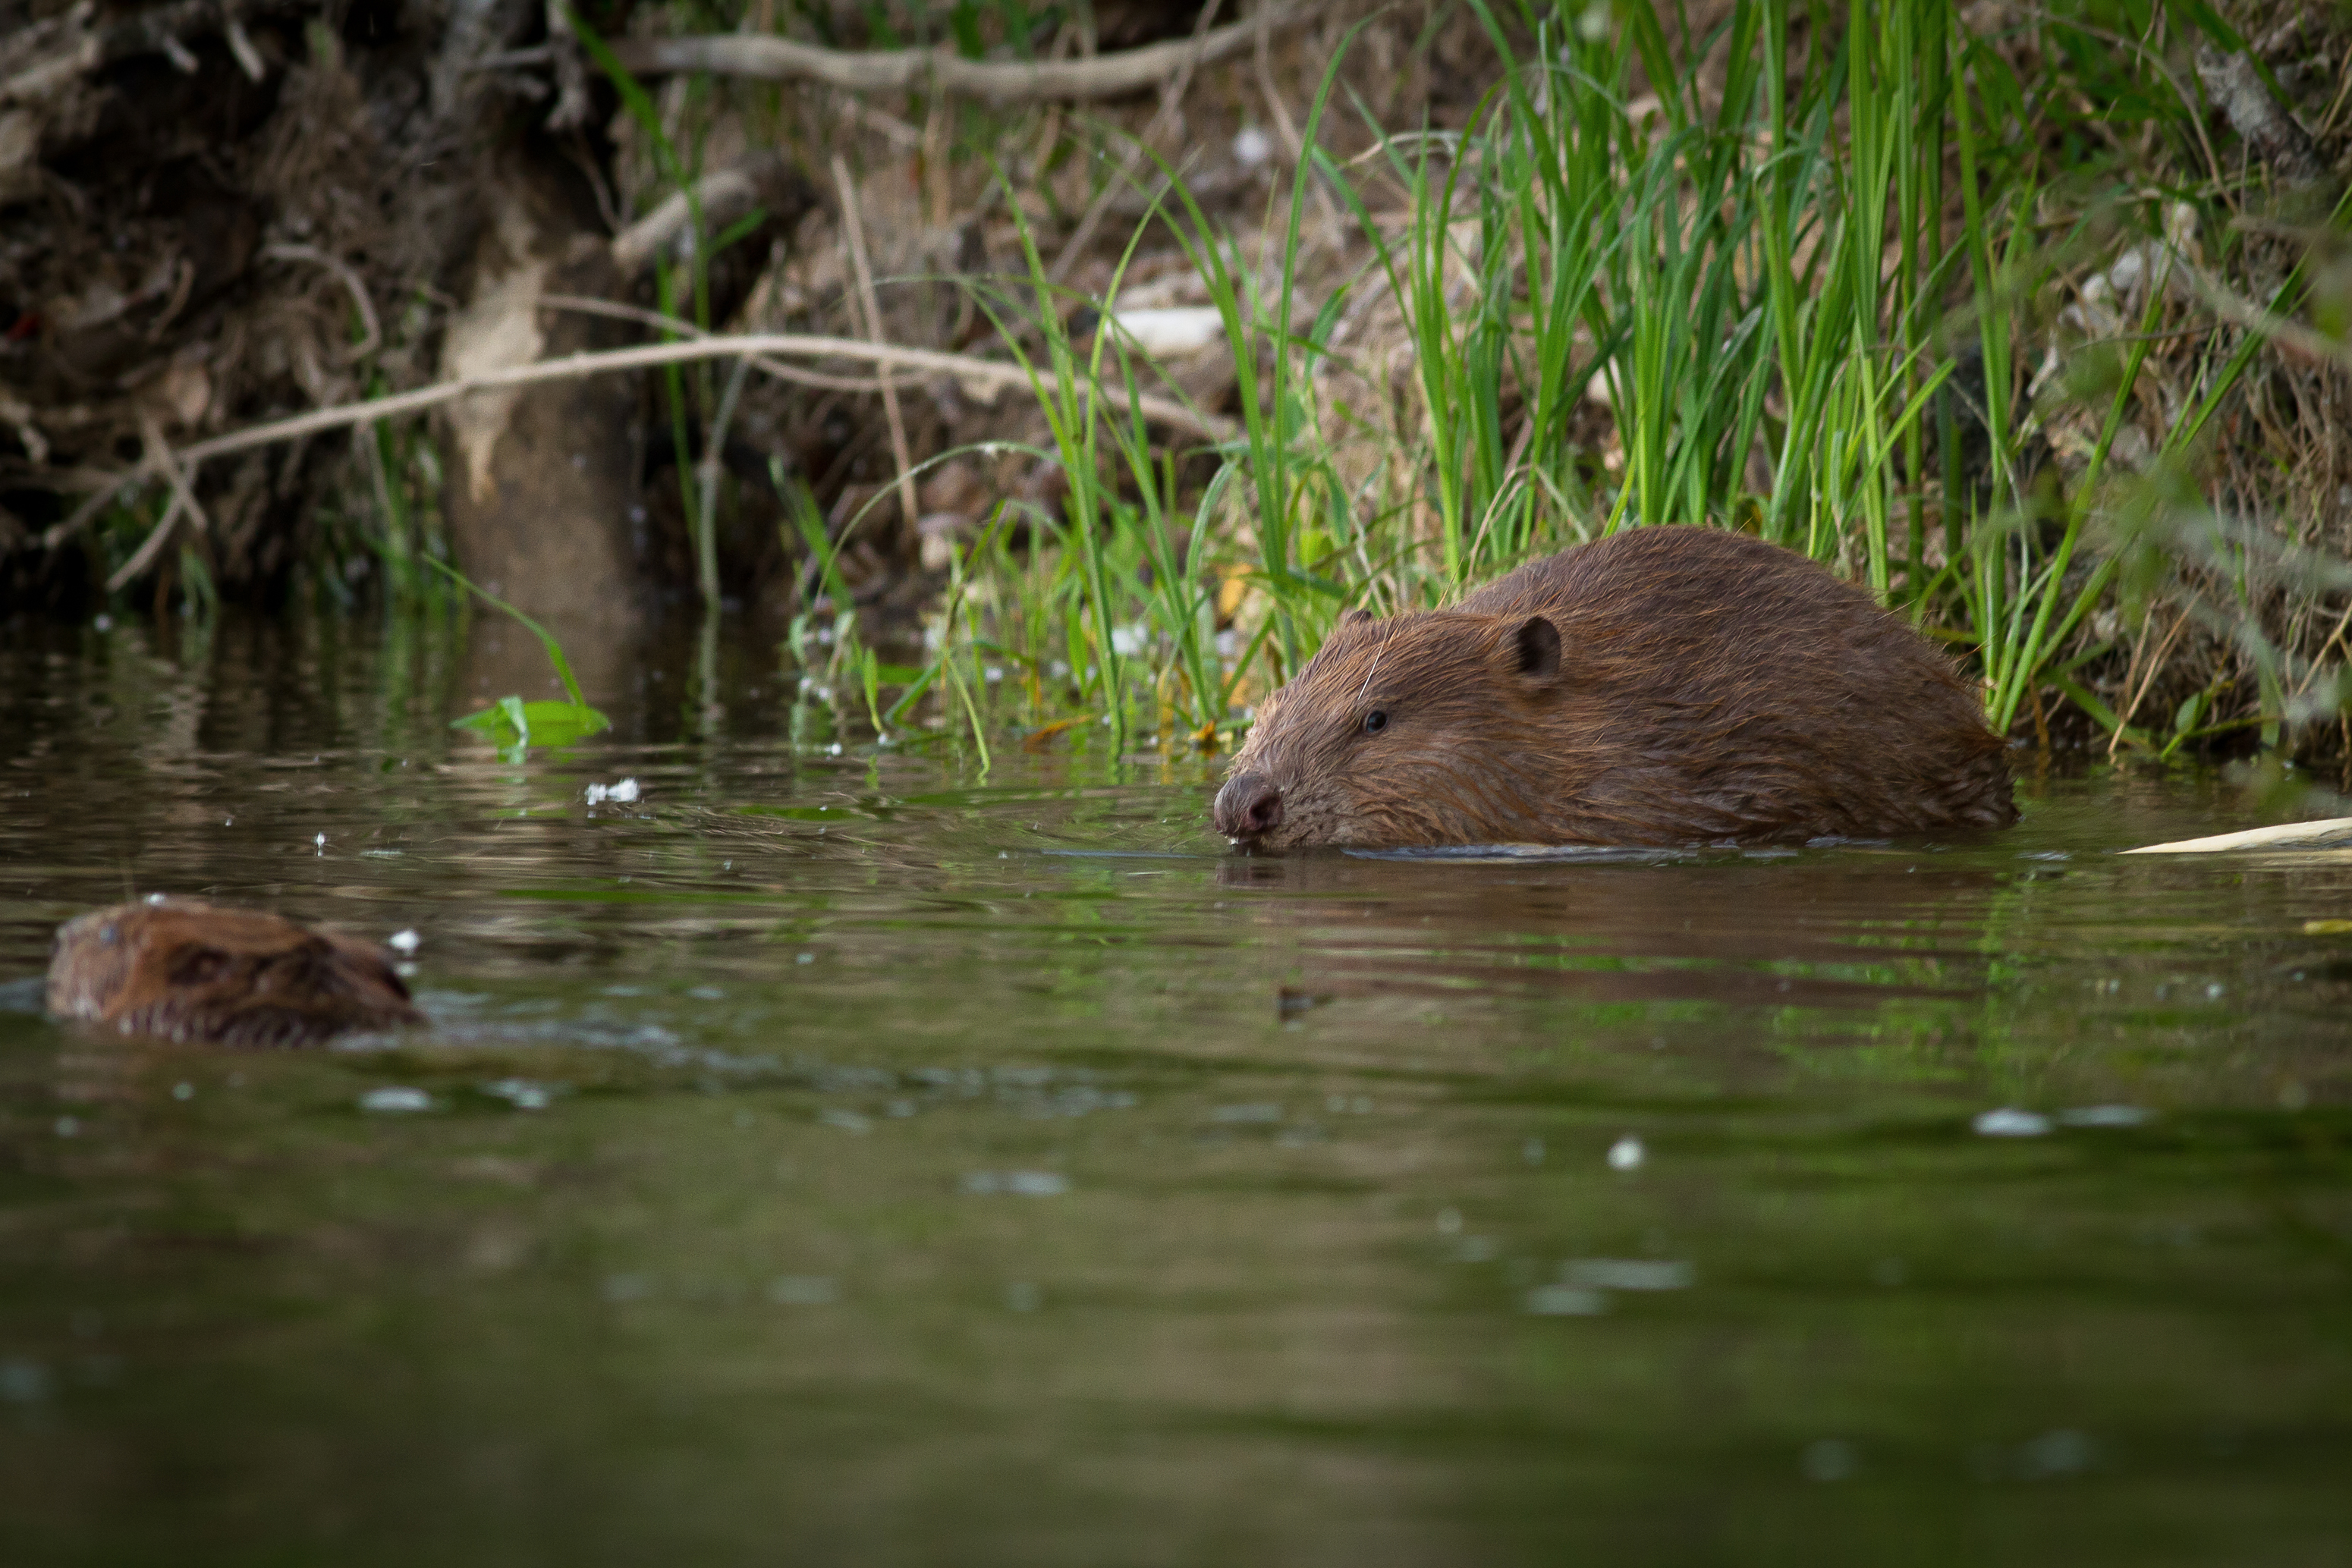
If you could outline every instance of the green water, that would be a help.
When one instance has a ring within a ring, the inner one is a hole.
[[[601,700],[619,728],[568,756],[507,764],[445,723],[467,680],[449,654],[344,630],[228,626],[202,645],[16,626],[0,647],[0,982],[37,976],[57,922],[134,890],[205,894],[383,936],[413,928],[428,1033],[299,1054],[175,1048],[73,1033],[41,1018],[35,986],[0,989],[0,1560],[9,1563],[2342,1563],[2352,1561],[2352,941],[2303,929],[2352,913],[2352,860],[2324,855],[2116,860],[2116,847],[2250,825],[2299,808],[2217,775],[2104,769],[2025,785],[2022,825],[1986,841],[1577,862],[1234,857],[1205,826],[1213,765],[1111,753],[1107,731],[1000,746],[989,773],[943,752],[881,753],[793,715],[765,652],[731,651],[720,703],[656,657]],[[2051,1119],[2041,1135],[1985,1135],[1975,1118],[2005,1106]],[[590,807],[583,790],[628,777],[640,799]],[[384,1089],[421,1091],[425,1111],[363,1110]]]

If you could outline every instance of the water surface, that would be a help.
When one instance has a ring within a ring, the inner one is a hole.
[[[2025,784],[2018,830],[1974,841],[1633,857],[1236,857],[1204,822],[1215,768],[1082,730],[976,760],[937,747],[878,751],[789,704],[795,683],[759,647],[730,648],[718,702],[657,657],[613,694],[614,735],[514,764],[446,727],[467,679],[443,643],[327,624],[232,625],[167,647],[147,630],[11,631],[0,653],[0,983],[37,976],[57,922],[132,892],[202,894],[383,936],[412,929],[427,1033],[297,1054],[177,1048],[75,1033],[40,1017],[35,986],[0,989],[0,1511],[10,1563],[2341,1563],[2352,1556],[2352,938],[2305,930],[2352,914],[2346,853],[2118,860],[2113,851],[2318,809],[2221,774],[2080,767]],[[586,787],[627,779],[638,799],[589,805]]]

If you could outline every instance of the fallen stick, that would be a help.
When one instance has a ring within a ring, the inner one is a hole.
[[[946,45],[926,49],[866,52],[838,51],[769,36],[730,34],[612,40],[611,48],[623,68],[640,76],[697,71],[767,79],[814,82],[848,91],[903,91],[921,89],[981,97],[1002,102],[1114,98],[1156,86],[1186,66],[1209,64],[1253,45],[1261,34],[1306,17],[1312,6],[1281,5],[1202,36],[1070,61],[973,61]]]
[[[2180,853],[2202,853],[2251,849],[2283,848],[2352,847],[2352,817],[2303,821],[2214,836],[2155,844],[2119,852],[2125,854]]]
[[[760,356],[846,359],[1028,391],[1057,386],[1054,372],[940,351],[868,343],[856,340],[800,334],[741,334],[580,354],[483,372],[389,396],[322,409],[231,433],[184,447],[177,455],[187,465],[319,433],[426,410],[471,393],[708,359]],[[1196,412],[1167,399],[1146,394],[1131,403],[1149,420],[1214,441],[1229,440],[1238,433],[1233,421]],[[1131,406],[1125,392],[1113,386],[1098,389],[1104,402],[1124,411]]]

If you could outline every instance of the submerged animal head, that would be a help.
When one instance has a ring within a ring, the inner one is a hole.
[[[372,943],[310,929],[266,913],[219,908],[194,900],[162,899],[101,910],[75,919],[59,928],[47,979],[47,1002],[53,1015],[166,1039],[262,1045],[308,1044],[348,1029],[393,1027],[420,1021],[388,954]]]
[[[1410,613],[1381,622],[1359,610],[1347,614],[1309,664],[1265,702],[1212,810],[1216,828],[1234,841],[1269,849],[1326,845],[1368,847],[1507,841],[1535,833],[1551,766],[1541,738],[1544,717],[1564,693],[1559,632],[1546,617],[1444,612]]]

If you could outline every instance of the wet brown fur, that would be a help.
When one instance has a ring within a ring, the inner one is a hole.
[[[1525,566],[1445,610],[1380,620],[1351,612],[1309,664],[1265,705],[1215,807],[1220,831],[1266,848],[1336,845],[1389,847],[1498,842],[1656,844],[1888,835],[2006,826],[2016,819],[2003,744],[1983,723],[1981,705],[1938,650],[1863,592],[1809,559],[1748,536],[1696,527],[1637,528]],[[1243,815],[1251,790],[1279,790],[1280,822],[1253,836]],[[1379,734],[1364,728],[1372,710],[1388,716]]]
[[[126,1034],[253,1046],[303,1046],[353,1029],[383,1029],[422,1022],[387,951],[373,943],[303,926],[273,914],[216,907],[195,900],[171,899],[103,908],[59,927],[47,982],[47,1006],[58,1018],[94,1022]]]

